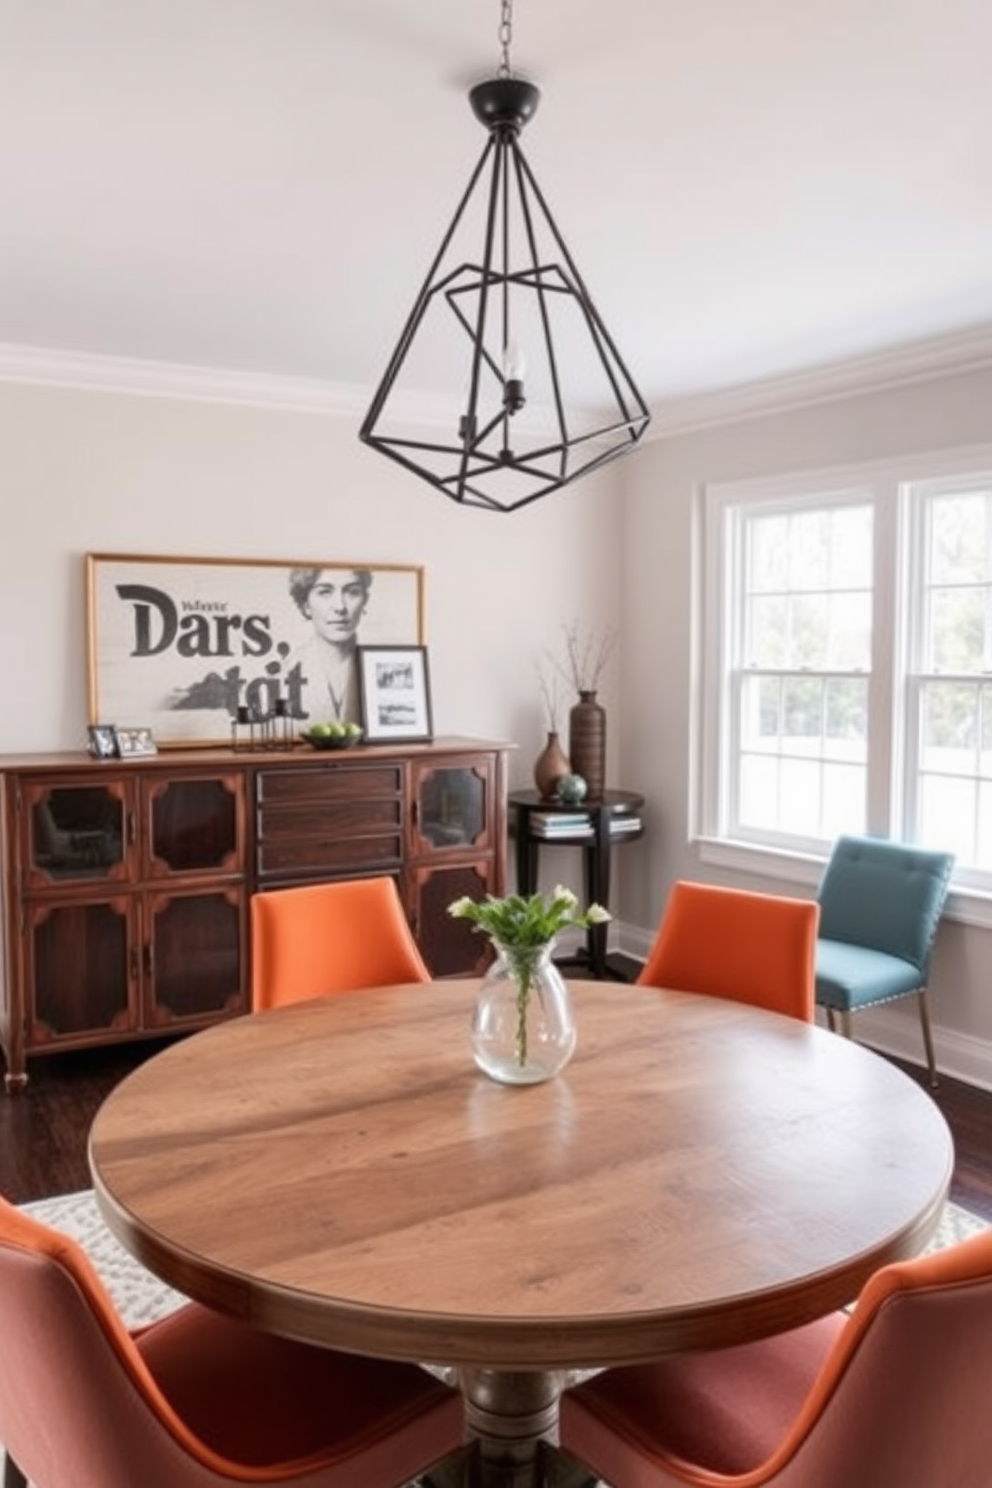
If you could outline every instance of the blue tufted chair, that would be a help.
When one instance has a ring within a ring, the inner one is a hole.
[[[850,1014],[873,1005],[910,994],[917,995],[930,1084],[937,1085],[936,1070],[926,995],[931,949],[948,890],[955,856],[878,838],[845,836],[838,838],[819,887],[820,920],[816,956],[816,1003],[826,1009],[829,1025],[835,1030],[839,1016],[843,1032],[850,1037]]]

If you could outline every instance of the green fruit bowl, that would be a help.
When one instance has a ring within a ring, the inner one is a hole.
[[[308,731],[301,732],[301,738],[312,747],[319,750],[340,750],[353,747],[362,741],[362,734],[330,735],[315,735]]]

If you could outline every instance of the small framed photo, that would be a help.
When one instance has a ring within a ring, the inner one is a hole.
[[[115,759],[117,755],[117,744],[114,726],[98,724],[88,726],[88,746],[90,754],[98,759]]]
[[[114,733],[118,755],[121,759],[153,755],[157,754],[157,748],[150,729],[146,727],[124,727],[114,726]]]
[[[426,647],[420,646],[370,647],[358,647],[360,696],[364,734],[367,742],[401,741],[405,742],[428,741],[432,738],[432,714]]]

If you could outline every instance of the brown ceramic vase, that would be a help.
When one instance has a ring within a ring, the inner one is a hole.
[[[561,747],[558,732],[549,731],[546,744],[535,761],[533,769],[533,776],[536,788],[544,799],[553,799],[556,793],[558,782],[570,773],[570,764]]]

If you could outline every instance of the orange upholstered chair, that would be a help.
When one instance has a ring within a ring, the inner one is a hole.
[[[427,982],[431,977],[409,929],[394,881],[389,876],[334,882],[255,894],[252,899],[252,1007],[257,1011],[334,992],[408,982]]]
[[[26,1475],[34,1488],[229,1488],[236,1484],[279,1485],[283,1488],[390,1488],[404,1484],[460,1445],[461,1398],[416,1366],[367,1359],[271,1336],[192,1303],[144,1330],[129,1334],[83,1250],[72,1240],[0,1201],[0,1439],[8,1449],[6,1488],[22,1488]]]
[[[655,942],[637,982],[642,985],[708,994],[760,1006],[808,1021],[814,1018],[816,940],[819,909],[815,901],[756,893],[686,881],[674,882]]]
[[[992,1376],[992,1231],[934,1254],[882,1268],[866,1285],[854,1310],[757,1343],[609,1371],[562,1398],[561,1444],[615,1488],[986,1488],[992,1480],[992,1422],[988,1383]]]

